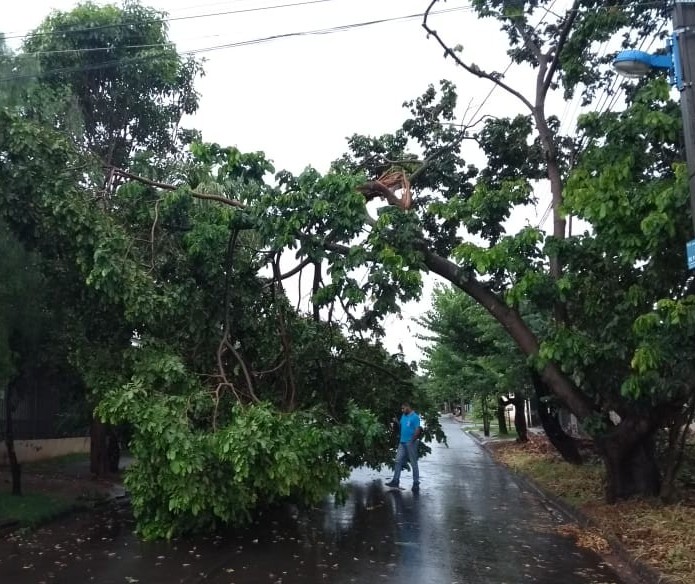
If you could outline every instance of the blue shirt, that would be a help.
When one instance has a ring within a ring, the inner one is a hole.
[[[409,414],[403,414],[400,421],[400,442],[405,443],[410,442],[413,438],[418,427],[420,427],[420,416],[415,412],[413,411]]]

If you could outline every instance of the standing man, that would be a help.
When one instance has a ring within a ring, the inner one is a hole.
[[[418,414],[414,412],[408,402],[403,402],[401,409],[402,413],[400,421],[400,441],[396,456],[394,475],[391,481],[385,483],[387,487],[399,487],[400,473],[407,459],[411,463],[413,474],[413,482],[412,491],[419,491],[418,445],[420,436],[422,432],[420,418]]]

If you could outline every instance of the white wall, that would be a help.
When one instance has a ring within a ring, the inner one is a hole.
[[[21,463],[53,458],[75,453],[90,453],[90,437],[74,437],[72,438],[49,439],[33,440],[15,440],[15,448],[18,460]],[[6,447],[3,441],[0,445],[0,466],[8,465],[9,463]]]

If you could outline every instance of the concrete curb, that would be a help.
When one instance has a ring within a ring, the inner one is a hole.
[[[553,494],[548,492],[531,478],[506,467],[504,467],[521,487],[531,491],[560,514],[584,528],[588,527],[598,530],[606,540],[617,557],[628,566],[644,584],[682,584],[682,582],[661,573],[657,570],[634,556],[615,535],[606,533],[598,523],[580,510],[572,506],[565,501]],[[486,441],[472,431],[466,431],[485,451],[495,463],[499,464],[495,459]]]

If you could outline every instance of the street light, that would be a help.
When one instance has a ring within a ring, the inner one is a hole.
[[[619,52],[612,64],[615,70],[624,76],[633,78],[642,77],[649,73],[653,69],[660,69],[668,71],[671,78],[673,79],[675,70],[673,59],[673,54],[669,47],[669,54],[656,55],[637,50],[626,50]]]
[[[660,70],[668,72],[670,84],[681,92],[681,110],[683,122],[690,197],[690,204],[693,228],[695,232],[695,96],[693,82],[695,78],[695,45],[693,38],[695,27],[695,0],[676,0],[674,4],[673,19],[673,32],[665,54],[652,54],[637,50],[626,50],[619,52],[613,62],[613,66],[618,73],[628,77],[641,77],[653,70]],[[688,269],[695,270],[695,238],[686,244],[686,254]]]
[[[677,87],[682,92],[684,88],[682,67],[680,59],[679,33],[675,32],[670,38],[664,54],[653,54],[638,50],[624,50],[618,53],[613,62],[614,69],[623,76],[634,78],[643,77],[654,69],[668,72],[670,84]]]

